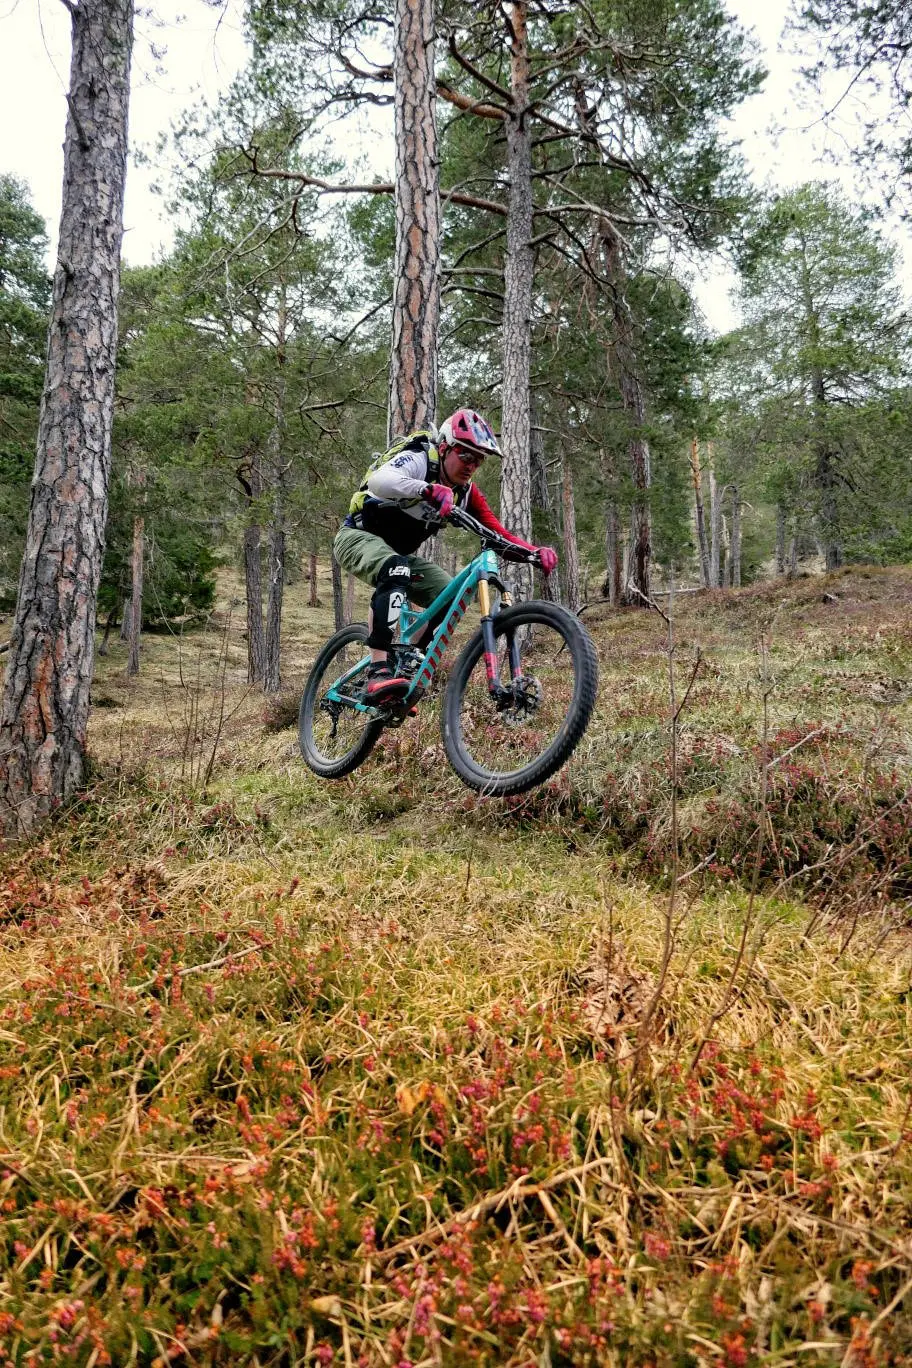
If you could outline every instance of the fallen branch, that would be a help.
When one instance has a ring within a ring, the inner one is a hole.
[[[182,978],[191,974],[217,968],[229,962],[270,947],[274,943],[270,940],[256,943],[243,949],[204,963],[181,968],[176,971],[176,976]],[[132,992],[142,992],[154,985],[158,978],[158,974],[138,985],[128,985],[128,990]]]
[[[498,1210],[506,1203],[525,1200],[530,1197],[540,1196],[569,1181],[616,1162],[611,1156],[605,1156],[555,1175],[538,1184],[525,1184],[522,1179],[517,1179],[508,1187],[490,1195],[464,1211],[458,1213],[442,1225],[402,1241],[386,1250],[377,1253],[374,1260],[381,1266],[422,1245],[437,1243],[459,1227]],[[625,1191],[624,1186],[602,1179],[603,1183],[617,1192]]]

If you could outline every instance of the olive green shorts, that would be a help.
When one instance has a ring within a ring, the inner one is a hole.
[[[384,562],[397,553],[379,537],[359,529],[342,526],[335,539],[332,552],[342,569],[372,586],[376,584],[377,577]],[[451,580],[451,576],[439,566],[420,556],[413,554],[405,557],[411,569],[411,579],[408,594],[409,599],[424,607],[429,606]]]

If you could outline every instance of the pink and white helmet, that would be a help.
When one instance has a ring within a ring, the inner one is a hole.
[[[476,411],[466,408],[460,408],[443,422],[438,431],[438,444],[455,445],[461,446],[484,456],[489,455],[501,456],[502,453],[493,430],[488,422]]]

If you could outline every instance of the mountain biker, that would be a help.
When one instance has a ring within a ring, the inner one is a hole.
[[[374,587],[367,641],[371,656],[365,700],[382,704],[406,692],[411,681],[395,674],[387,659],[401,607],[407,598],[426,608],[453,578],[439,566],[415,554],[421,543],[441,530],[442,522],[455,506],[463,509],[485,526],[516,545],[536,553],[546,576],[556,568],[558,556],[551,547],[537,547],[508,531],[499,521],[482,493],[472,481],[472,474],[488,456],[502,456],[495,434],[485,419],[473,409],[460,408],[442,423],[438,432],[418,431],[396,442],[388,451],[376,459],[352,499],[348,513],[334,541],[333,553],[341,567]],[[437,624],[430,624],[418,646],[425,646]]]

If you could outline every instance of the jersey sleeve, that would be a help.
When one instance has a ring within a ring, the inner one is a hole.
[[[427,485],[427,455],[422,447],[406,447],[368,476],[366,484],[369,494],[375,498],[391,502],[408,499],[421,498]]]
[[[537,550],[533,544],[526,541],[507,530],[499,521],[484,496],[473,482],[469,489],[469,493],[466,505],[467,512],[489,529],[497,533],[513,544],[529,550]]]

